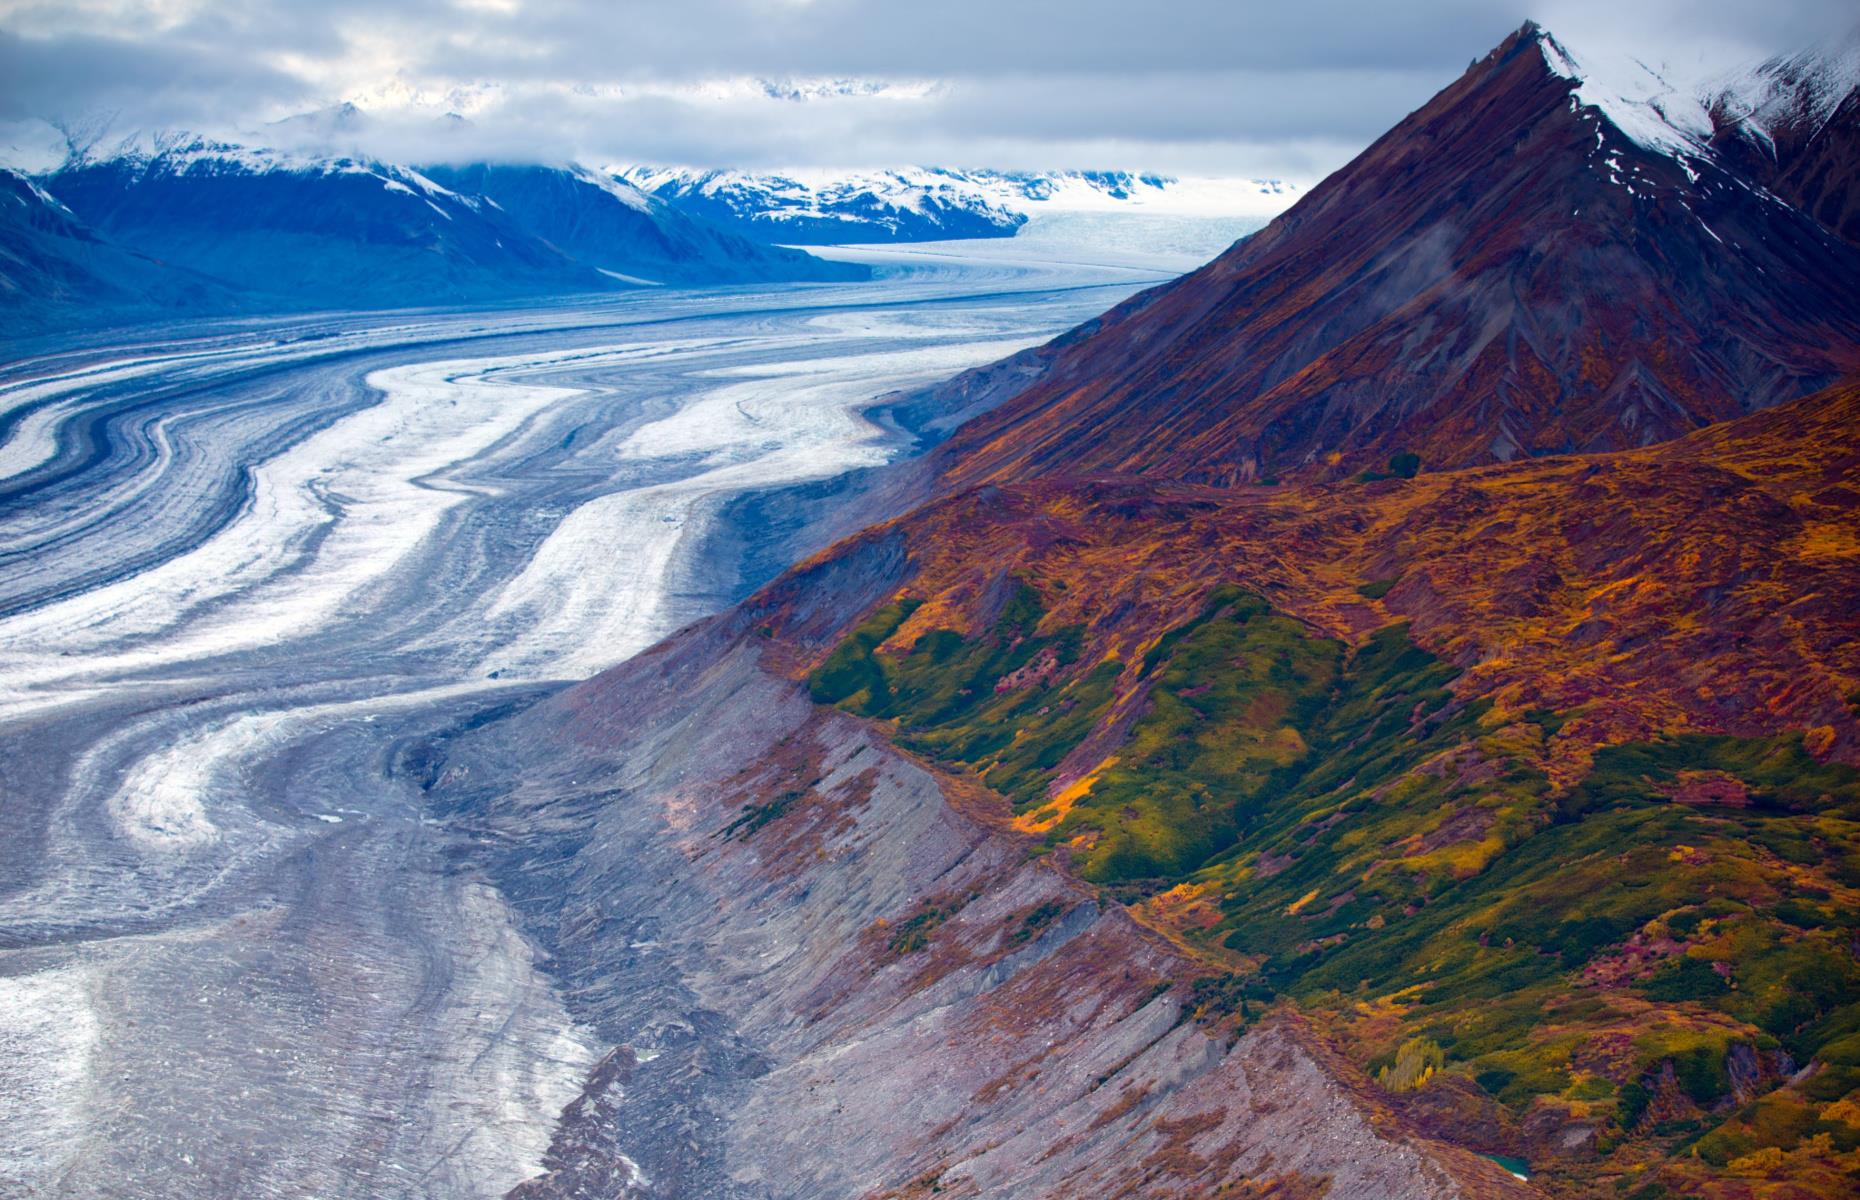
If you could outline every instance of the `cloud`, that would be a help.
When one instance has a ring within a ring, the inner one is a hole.
[[[943,0],[935,4],[872,0],[321,0],[0,0],[0,121],[89,119],[110,112],[120,127],[163,126],[227,132],[352,98],[377,114],[366,135],[378,149],[414,159],[481,155],[726,165],[882,165],[909,162],[1008,167],[1099,166],[1308,178],[1330,169],[1449,81],[1532,12],[1578,48],[1628,50],[1694,75],[1793,47],[1853,20],[1851,0],[1773,0],[1759,9],[1743,0],[1417,0],[1398,6],[1375,0]],[[465,113],[470,124],[437,122],[447,110]]]
[[[223,122],[247,116],[253,102],[269,107],[309,101],[317,95],[315,88],[290,73],[256,63],[244,57],[159,39],[140,44],[122,38],[79,33],[49,38],[24,38],[0,29],[0,118],[74,119],[119,109],[141,122]]]

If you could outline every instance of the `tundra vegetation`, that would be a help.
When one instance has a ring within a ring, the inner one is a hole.
[[[1457,1088],[1503,1110],[1511,1128],[1552,1118],[1584,1130],[1592,1153],[1619,1158],[1624,1182],[1664,1159],[1674,1181],[1693,1169],[1750,1172],[1792,1157],[1791,1170],[1851,1177],[1860,1134],[1860,770],[1811,756],[1800,733],[1756,738],[1684,733],[1596,748],[1580,781],[1556,787],[1545,764],[1566,717],[1548,710],[1501,715],[1490,701],[1456,694],[1457,668],[1419,647],[1399,620],[1353,641],[1322,635],[1238,585],[1212,587],[1197,615],[1161,633],[1140,656],[1094,655],[1084,625],[1050,620],[1040,588],[1021,578],[982,632],[936,627],[900,637],[924,598],[904,596],[877,609],[834,647],[807,679],[815,700],[888,725],[899,745],[992,787],[1076,874],[1219,968],[1182,988],[1198,1018],[1240,1026],[1278,1005],[1295,1007],[1337,1039],[1394,1098]],[[1137,712],[1105,762],[1080,783],[1074,755],[1117,712]],[[927,910],[896,931],[892,952],[912,951],[934,935],[941,913]],[[1647,1174],[1635,1197],[1681,1194]],[[1355,589],[1378,599],[1387,580]]]

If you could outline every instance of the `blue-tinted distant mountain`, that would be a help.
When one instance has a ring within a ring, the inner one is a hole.
[[[689,214],[606,174],[579,167],[477,164],[458,167],[422,167],[421,174],[457,193],[485,198],[534,236],[571,259],[613,275],[672,284],[842,280],[867,278],[870,271],[854,264],[829,262],[806,253],[765,244]]]
[[[1210,206],[1223,213],[1272,216],[1296,200],[1297,187],[1275,180],[1184,181],[1161,175],[1111,171],[1009,172],[920,168],[846,173],[821,170],[770,172],[634,167],[620,171],[620,178],[692,214],[766,240],[794,245],[925,241],[962,238],[1011,237],[1041,208],[1105,210]]]
[[[170,310],[223,310],[237,306],[237,296],[219,283],[108,242],[28,177],[16,171],[0,167],[0,309],[12,331],[46,324],[77,311],[102,315],[151,305]]]
[[[105,148],[79,148],[63,165],[32,182],[95,237],[177,270],[217,281],[246,308],[383,308],[489,302],[602,292],[655,284],[700,285],[862,278],[865,270],[758,243],[692,217],[610,178],[583,169],[533,166],[449,168],[431,173],[363,155],[254,147],[185,134],[139,135]],[[281,144],[299,145],[341,121],[326,112],[272,127]]]
[[[82,152],[38,182],[80,218],[116,243],[221,280],[242,291],[266,294],[291,307],[391,307],[610,290],[619,282],[551,247],[485,199],[456,193],[407,168],[366,158],[292,153],[248,147],[186,135],[138,138],[104,153]]]

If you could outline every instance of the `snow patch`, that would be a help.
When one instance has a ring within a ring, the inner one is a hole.
[[[597,271],[604,275],[623,282],[639,286],[656,287],[664,286],[662,282],[631,275],[605,268],[596,267]]]
[[[1572,93],[1582,106],[1598,111],[1625,136],[1644,148],[1679,157],[1706,157],[1714,126],[1701,98],[1674,86],[1639,60],[1628,56],[1578,56],[1546,32],[1537,41],[1550,70],[1577,85]]]
[[[472,199],[444,187],[412,168],[367,157],[292,150],[214,139],[182,130],[135,131],[109,143],[102,135],[73,141],[65,167],[111,163],[138,177],[199,174],[221,175],[372,176],[380,179],[385,190],[423,196],[442,216],[451,217],[437,202],[475,207]]]
[[[799,168],[768,172],[631,166],[612,168],[614,174],[642,191],[672,201],[693,197],[725,206],[739,218],[778,222],[831,221],[850,227],[846,241],[857,242],[860,225],[877,232],[892,227],[933,225],[942,217],[1006,231],[1020,227],[1033,215],[1058,212],[1141,212],[1159,215],[1275,216],[1300,198],[1300,186],[1281,179],[1187,178],[1118,171],[1012,172],[919,167],[845,171],[826,168]]]
[[[569,168],[571,174],[580,181],[597,188],[626,206],[640,212],[650,214],[653,209],[653,200],[638,188],[610,174],[577,165]]]
[[[1773,147],[1778,134],[1786,130],[1813,138],[1832,119],[1842,103],[1860,87],[1860,26],[1856,26],[1843,41],[1829,48],[1815,48],[1775,58],[1717,79],[1706,91],[1705,104],[1722,126],[1739,126],[1760,143]]]

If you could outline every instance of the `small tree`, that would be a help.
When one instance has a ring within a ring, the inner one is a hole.
[[[1445,1061],[1443,1049],[1430,1039],[1417,1037],[1402,1044],[1392,1065],[1383,1067],[1378,1074],[1378,1080],[1386,1090],[1397,1093],[1414,1091],[1424,1086],[1433,1074],[1444,1067]]]

